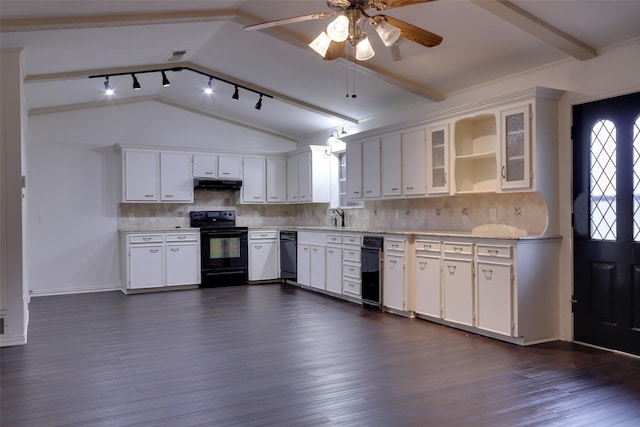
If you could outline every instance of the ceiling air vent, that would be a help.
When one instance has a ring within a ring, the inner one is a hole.
[[[167,59],[167,62],[178,62],[182,61],[183,57],[188,51],[186,50],[178,50],[176,51],[172,51]]]

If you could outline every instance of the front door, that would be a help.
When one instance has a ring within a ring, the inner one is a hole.
[[[574,261],[574,340],[580,342],[640,355],[640,93],[574,106],[573,111],[573,145]]]

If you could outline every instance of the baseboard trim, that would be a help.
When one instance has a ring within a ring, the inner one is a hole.
[[[71,288],[52,289],[38,290],[30,290],[29,293],[32,297],[46,296],[65,295],[69,294],[90,293],[97,292],[114,291],[122,289],[120,284],[110,284],[108,285],[104,285],[91,287]]]
[[[21,336],[13,337],[4,337],[0,336],[0,347],[12,346],[19,345],[23,345],[27,343],[27,339],[26,336],[22,335]]]

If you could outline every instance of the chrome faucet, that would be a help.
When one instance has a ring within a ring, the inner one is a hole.
[[[339,226],[341,227],[345,227],[345,213],[343,209],[339,208],[334,208],[336,209],[333,209],[334,214],[337,214],[340,218],[340,222]],[[336,225],[338,225],[337,222],[336,220]]]

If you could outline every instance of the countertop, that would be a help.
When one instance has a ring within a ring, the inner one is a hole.
[[[143,229],[139,228],[133,229],[119,229],[118,231],[121,233],[157,233],[178,232],[198,232],[201,230],[198,228],[193,228],[189,227],[185,228],[179,227],[180,228],[173,227],[175,228],[147,228]]]

